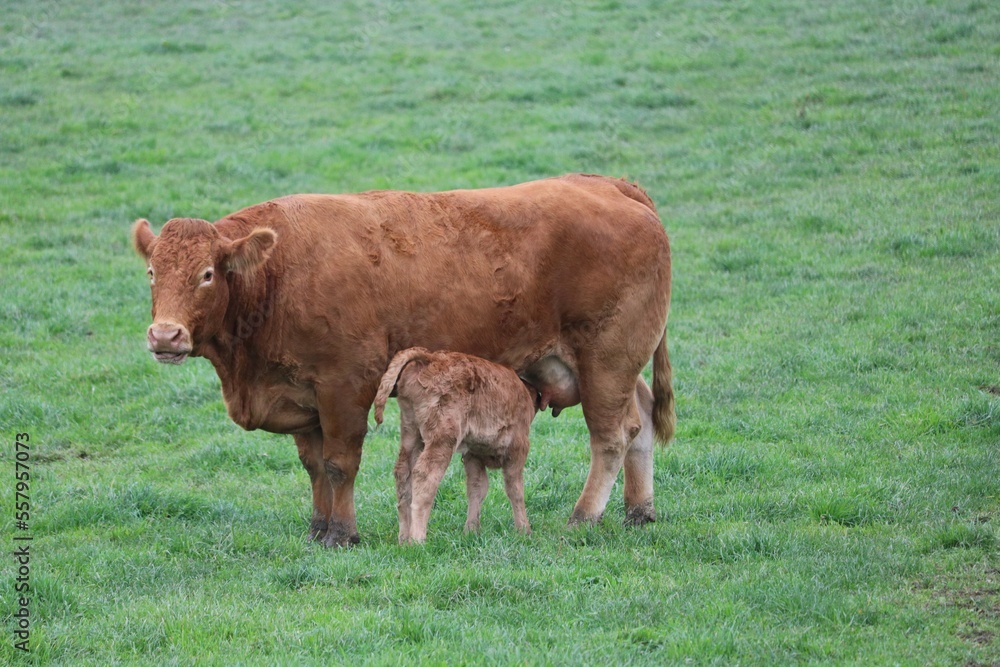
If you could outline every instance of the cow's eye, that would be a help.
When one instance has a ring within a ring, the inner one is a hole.
[[[147,270],[147,275],[151,284],[155,284],[155,276],[152,267],[148,267]]]
[[[206,285],[211,284],[214,276],[214,272],[213,269],[208,269],[203,273],[202,285]]]

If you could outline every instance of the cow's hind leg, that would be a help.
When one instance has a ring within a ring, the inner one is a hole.
[[[328,522],[333,500],[333,489],[323,465],[323,437],[320,428],[306,433],[295,434],[294,438],[298,451],[299,458],[309,475],[312,489],[313,509],[309,533],[309,540],[322,541],[326,536],[328,528]]]
[[[628,446],[624,461],[624,479],[625,523],[629,525],[640,525],[655,521],[656,517],[653,499],[653,476],[654,432],[652,419],[653,399],[652,393],[643,379],[639,378],[636,384],[635,393],[641,424],[641,430]]]
[[[584,365],[580,363],[580,376],[582,407],[590,435],[591,465],[587,480],[569,521],[570,525],[582,523],[596,523],[601,520],[613,486],[624,460],[628,446],[639,432],[641,422],[635,398],[635,383],[638,373],[622,372],[601,363]]]
[[[487,470],[483,459],[467,454],[462,456],[466,475],[466,483],[468,507],[466,524],[464,528],[465,532],[478,532],[480,527],[480,517],[482,504],[487,494],[489,484]]]

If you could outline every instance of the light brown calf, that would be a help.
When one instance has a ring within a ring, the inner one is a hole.
[[[513,370],[473,356],[454,352],[432,352],[415,346],[395,355],[381,381],[374,405],[376,422],[382,424],[385,403],[395,388],[401,415],[401,447],[395,470],[399,519],[399,543],[423,542],[434,497],[454,453],[461,452],[467,478],[468,511],[465,531],[479,530],[481,505],[488,489],[487,467],[502,468],[506,492],[512,506],[515,527],[530,534],[524,499],[523,471],[529,448],[530,425],[536,411],[538,394],[522,381]]]

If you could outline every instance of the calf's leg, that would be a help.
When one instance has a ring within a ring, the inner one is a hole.
[[[483,501],[488,491],[488,475],[486,467],[483,461],[477,457],[466,454],[462,456],[466,475],[466,484],[468,505],[467,520],[464,528],[465,532],[478,532],[480,527],[480,514]]]
[[[400,424],[401,434],[401,446],[394,472],[396,481],[397,505],[399,524],[398,540],[401,545],[410,540],[411,526],[412,482],[412,470],[424,446],[420,436],[419,429],[415,421],[411,409],[401,400],[400,405],[401,420]]]
[[[530,534],[531,530],[526,511],[524,491],[524,480],[523,473],[529,446],[528,438],[520,438],[513,444],[503,467],[505,490],[512,508],[515,527],[526,534]]]
[[[425,541],[429,516],[437,490],[458,445],[458,429],[443,423],[431,432],[421,432],[425,446],[412,471],[411,529],[410,534],[411,541],[420,543]]]

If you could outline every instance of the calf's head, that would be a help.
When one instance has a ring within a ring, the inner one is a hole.
[[[190,355],[198,355],[200,346],[220,332],[224,321],[234,277],[239,274],[245,281],[251,280],[267,259],[276,241],[276,232],[267,228],[257,228],[245,237],[235,240],[223,238],[212,224],[204,220],[181,218],[167,221],[158,237],[151,230],[148,220],[139,219],[132,228],[132,241],[136,250],[146,261],[152,296],[152,322],[147,331],[147,347],[161,363],[181,363]]]

